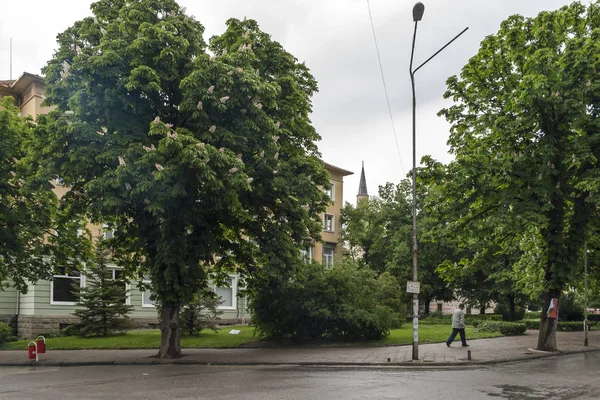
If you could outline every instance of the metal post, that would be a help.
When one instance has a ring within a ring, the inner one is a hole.
[[[584,244],[584,280],[585,284],[584,293],[584,346],[588,346],[588,299],[588,257],[587,240]]]
[[[410,69],[410,74],[412,89],[412,280],[418,282],[418,246],[417,235],[416,212],[416,97],[414,75],[412,68],[418,21],[415,21],[411,54]],[[412,360],[418,360],[418,318],[419,304],[418,293],[413,293],[413,333]]]
[[[468,27],[466,28],[415,69],[413,69],[413,62],[418,22],[422,19],[424,11],[424,6],[421,2],[417,2],[413,8],[414,31],[413,36],[409,69],[412,89],[412,159],[413,163],[412,168],[412,278],[414,282],[418,282],[418,250],[417,227],[416,186],[416,94],[414,76],[417,71],[452,43],[460,36],[468,30]],[[419,304],[418,293],[413,293],[413,337],[412,360],[418,360],[418,322]]]

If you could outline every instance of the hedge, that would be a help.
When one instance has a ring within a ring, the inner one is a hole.
[[[539,319],[541,316],[541,312],[539,311],[535,311],[537,312],[526,312],[524,318],[525,320],[534,319]]]
[[[578,331],[583,331],[583,321],[559,321],[557,327],[557,331],[565,332]],[[529,319],[531,320],[524,320],[523,323],[525,323],[528,329],[539,330],[540,320],[535,320]],[[599,325],[599,323],[595,321],[588,321],[588,325],[590,328]]]
[[[600,314],[588,314],[587,319],[588,317],[588,321],[591,321],[600,322]]]
[[[526,323],[507,322],[501,321],[486,321],[480,323],[476,329],[477,332],[498,332],[506,336],[513,336],[520,335],[524,334],[527,329]]]
[[[471,314],[469,315],[465,315],[465,325],[471,325],[476,326],[482,321],[502,321],[502,315],[496,314]],[[452,314],[445,314],[442,316],[436,315],[427,317],[418,321],[422,324],[430,325],[435,324],[449,324],[452,318]],[[411,317],[406,319],[408,322],[412,321]]]

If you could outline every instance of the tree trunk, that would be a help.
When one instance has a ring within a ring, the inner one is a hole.
[[[482,305],[480,308],[480,313],[481,315],[485,315],[486,311],[486,309],[485,305]]]
[[[515,321],[516,318],[515,313],[516,315],[515,304],[515,296],[511,294],[508,299],[509,301],[509,321]]]
[[[557,351],[556,332],[557,322],[558,318],[548,318],[547,313],[552,298],[560,299],[560,291],[556,290],[548,292],[544,298],[544,304],[542,305],[540,327],[538,338],[537,350],[546,351]]]
[[[179,322],[179,317],[180,305],[171,305],[163,304],[161,310],[161,346],[157,357],[162,358],[179,358],[182,356],[180,344],[181,330]]]
[[[430,299],[428,298],[425,299],[424,309],[424,313],[427,317],[430,313]]]

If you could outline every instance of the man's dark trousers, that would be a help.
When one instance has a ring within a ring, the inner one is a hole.
[[[467,345],[466,340],[465,329],[463,328],[453,328],[452,334],[448,337],[447,344],[449,345],[453,342],[457,334],[460,334],[461,342],[462,340],[462,345],[465,346]]]

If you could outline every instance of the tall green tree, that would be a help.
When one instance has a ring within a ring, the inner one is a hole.
[[[79,21],[58,36],[58,49],[44,70],[47,78],[47,104],[57,105],[56,111],[40,119],[37,132],[39,159],[48,160],[48,167],[71,187],[70,204],[95,221],[112,219],[117,228],[113,257],[133,275],[149,274],[153,291],[161,307],[161,357],[181,357],[179,312],[213,277],[217,282],[232,270],[251,277],[265,263],[286,267],[305,238],[319,239],[321,225],[317,216],[327,205],[327,197],[320,188],[329,182],[315,143],[320,138],[310,123],[311,97],[318,87],[308,69],[250,20],[228,19],[225,34],[211,38],[208,48],[203,38],[204,27],[172,0],[102,0],[92,4],[93,16]]]
[[[510,221],[518,221],[539,238],[539,257],[536,263],[541,272],[544,309],[548,308],[551,298],[560,298],[562,290],[573,278],[579,252],[586,238],[590,221],[597,218],[599,196],[600,125],[599,110],[600,83],[598,77],[600,46],[600,5],[596,0],[587,7],[577,2],[553,12],[543,12],[533,19],[515,15],[503,22],[497,34],[488,36],[482,43],[480,50],[462,70],[460,77],[450,77],[445,97],[453,99],[456,104],[440,112],[452,125],[449,143],[457,159],[451,169],[457,184],[462,185],[462,196],[453,198],[461,203],[466,211],[461,218],[478,219],[503,216]],[[542,314],[537,349],[556,351],[556,321]]]
[[[37,159],[30,154],[34,126],[35,122],[30,118],[21,117],[12,97],[7,96],[0,100],[0,291],[10,284],[23,293],[27,292],[29,284],[51,276],[54,263],[60,264],[63,268],[76,268],[81,265],[81,255],[88,254],[89,248],[83,238],[78,238],[76,234],[78,225],[68,207],[59,202],[52,189],[48,175],[42,174]]]

